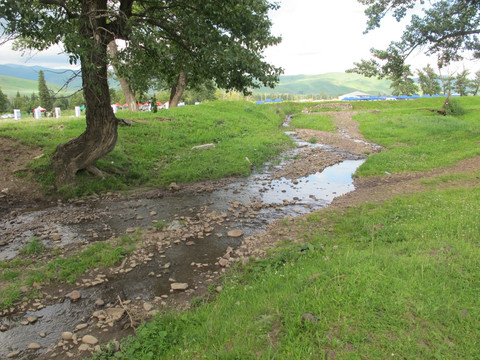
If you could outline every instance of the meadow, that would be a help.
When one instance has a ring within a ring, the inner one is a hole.
[[[96,355],[95,359],[335,359],[439,359],[452,358],[473,359],[477,357],[480,338],[480,301],[478,297],[480,254],[478,214],[480,210],[480,173],[478,169],[474,172],[423,179],[421,183],[428,185],[425,191],[414,194],[397,196],[380,204],[367,203],[344,209],[325,209],[302,218],[283,220],[278,233],[289,234],[267,259],[253,260],[245,267],[237,267],[224,277],[220,294],[197,299],[189,311],[164,313],[139,328],[136,336],[124,341],[122,350],[116,353],[105,352]],[[449,166],[462,159],[478,156],[477,150],[480,139],[478,114],[480,103],[478,98],[457,99],[465,110],[465,115],[440,117],[429,108],[441,108],[441,101],[355,103],[356,110],[362,108],[376,111],[357,115],[361,130],[369,140],[384,145],[384,152],[369,157],[356,176],[385,176],[385,172],[404,173]],[[450,186],[446,189],[436,187],[447,180]],[[435,149],[425,155],[422,151],[430,147]]]

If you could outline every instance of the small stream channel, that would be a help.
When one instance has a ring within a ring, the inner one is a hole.
[[[272,180],[271,175],[275,170],[284,166],[284,162],[274,167],[210,192],[190,194],[177,193],[157,198],[113,199],[64,203],[49,207],[33,209],[17,209],[15,216],[0,221],[0,237],[15,239],[0,248],[0,260],[13,259],[33,235],[42,238],[47,246],[68,246],[101,240],[124,234],[130,228],[146,228],[152,225],[152,219],[160,220],[171,223],[180,217],[194,217],[197,212],[206,210],[227,213],[233,202],[244,204],[259,202],[273,205],[269,207],[262,207],[254,216],[240,219],[230,218],[205,236],[194,238],[194,246],[187,246],[183,243],[169,248],[161,255],[156,253],[146,265],[139,266],[127,273],[110,278],[100,286],[82,289],[82,300],[74,304],[62,294],[59,301],[40,310],[0,317],[0,325],[9,329],[0,333],[0,358],[6,358],[7,354],[16,350],[22,351],[18,358],[35,359],[60,340],[62,331],[70,331],[83,322],[96,310],[95,300],[102,299],[107,303],[114,303],[118,295],[124,300],[141,298],[149,301],[164,294],[169,294],[170,286],[169,277],[179,282],[191,283],[195,273],[190,263],[210,264],[201,271],[219,269],[214,264],[225,252],[228,247],[236,248],[243,239],[228,237],[227,232],[232,229],[242,230],[245,237],[264,231],[268,223],[274,220],[311,212],[326,206],[336,197],[354,190],[352,175],[365,160],[355,155],[345,154],[347,159],[320,172],[294,180],[284,178]],[[284,156],[291,159],[303,147],[327,147],[302,141],[290,133],[298,148],[289,152]],[[39,320],[27,326],[18,325],[30,315],[40,316]],[[38,351],[25,350],[32,341],[42,346]],[[153,271],[157,272],[163,268],[161,277],[147,276]],[[167,263],[172,264],[165,269]]]

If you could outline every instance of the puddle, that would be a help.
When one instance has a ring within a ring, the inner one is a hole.
[[[236,247],[241,243],[241,239],[225,236],[230,229],[241,229],[248,236],[261,232],[274,220],[311,212],[326,206],[336,197],[354,190],[352,175],[364,161],[349,154],[351,159],[328,167],[321,172],[293,180],[286,179],[270,180],[274,168],[209,193],[193,194],[174,194],[160,198],[114,199],[84,202],[20,211],[14,220],[0,220],[0,236],[8,236],[14,239],[1,248],[0,260],[12,259],[33,236],[43,239],[46,246],[62,246],[97,241],[124,234],[127,228],[146,228],[152,225],[153,220],[162,220],[170,223],[180,217],[196,218],[199,212],[232,213],[232,203],[248,204],[259,203],[271,205],[262,207],[251,217],[228,217],[228,221],[215,225],[211,233],[193,239],[194,246],[187,246],[183,243],[171,247],[161,255],[156,253],[147,264],[137,267],[128,273],[109,278],[107,283],[93,288],[82,289],[82,298],[80,303],[73,304],[67,299],[34,313],[43,317],[34,324],[23,326],[17,324],[25,317],[0,317],[0,325],[6,325],[10,330],[0,333],[0,358],[4,358],[10,351],[26,349],[29,343],[36,342],[42,346],[42,352],[60,340],[62,331],[71,331],[80,323],[86,321],[96,309],[95,300],[100,298],[106,302],[114,303],[118,295],[123,300],[140,298],[150,301],[155,297],[168,294],[170,290],[169,277],[181,282],[191,283],[196,274],[191,263],[210,264],[201,271],[212,270],[217,259],[225,253],[227,247]],[[296,140],[299,146],[320,147],[324,146]],[[21,359],[36,359],[35,353],[24,352]],[[148,276],[152,271],[162,277]],[[167,262],[171,264],[169,268],[163,267]],[[39,333],[45,333],[45,337],[40,338]]]

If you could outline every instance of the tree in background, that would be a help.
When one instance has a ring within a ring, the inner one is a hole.
[[[77,171],[85,169],[99,176],[104,176],[94,165],[97,160],[114,149],[118,135],[118,121],[113,113],[110,102],[107,68],[110,60],[106,55],[109,42],[119,39],[126,40],[125,54],[144,54],[133,58],[143,60],[137,64],[142,71],[137,74],[146,74],[153,64],[163,60],[167,46],[172,45],[180,49],[195,73],[215,79],[217,85],[227,89],[238,89],[243,91],[261,84],[271,86],[277,82],[281,70],[264,61],[263,51],[266,47],[277,44],[280,39],[271,35],[271,23],[267,13],[279,6],[266,0],[203,0],[194,2],[189,0],[120,0],[116,1],[98,0],[33,0],[29,1],[3,0],[0,4],[0,25],[6,38],[16,39],[18,48],[44,50],[55,44],[62,44],[72,63],[80,62],[84,97],[86,106],[86,130],[79,137],[57,147],[51,158],[52,167],[56,174],[56,186],[74,183]]]
[[[432,0],[428,3],[432,6],[424,8],[421,15],[414,15],[399,41],[393,41],[386,50],[371,49],[373,59],[361,61],[355,64],[354,71],[367,76],[388,77],[386,76],[401,77],[405,69],[405,61],[410,54],[419,49],[428,55],[437,55],[440,69],[452,61],[462,60],[462,54],[466,52],[472,52],[475,59],[480,57],[480,11],[479,0]],[[367,6],[365,13],[368,17],[367,26],[367,32],[379,27],[383,18],[390,13],[399,21],[407,15],[408,11],[418,4],[423,4],[424,0],[357,0],[362,4]]]
[[[392,95],[398,96],[403,95],[410,96],[418,92],[418,87],[410,76],[414,76],[409,69],[408,72],[404,71],[403,75],[393,78],[391,78],[392,82],[390,86],[392,89]]]
[[[471,81],[472,95],[476,97],[480,88],[480,71],[478,71],[475,74],[475,78]]]
[[[138,107],[137,98],[134,91],[132,89],[126,78],[123,77],[118,74],[118,56],[117,58],[118,51],[118,47],[114,39],[108,45],[109,54],[111,59],[111,64],[117,77],[117,79],[121,87],[125,101],[128,105],[129,110],[135,112],[139,110]],[[111,100],[115,103],[116,101]],[[123,100],[121,103],[124,104]]]
[[[471,84],[471,80],[468,79],[469,74],[469,70],[464,69],[455,77],[455,81],[454,90],[461,96],[466,96],[469,94],[470,90],[469,88]]]
[[[419,84],[423,94],[432,95],[440,94],[442,89],[441,89],[439,76],[435,72],[433,68],[429,64],[421,70],[417,70],[419,78],[418,77]]]
[[[2,92],[1,87],[0,89],[0,113],[6,112],[10,110],[10,103],[6,95]]]
[[[48,111],[52,111],[53,109],[53,101],[51,93],[46,84],[43,71],[39,70],[38,82],[38,86],[40,102],[40,105]]]

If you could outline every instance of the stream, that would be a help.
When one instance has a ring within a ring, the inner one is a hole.
[[[126,272],[110,277],[100,285],[81,289],[82,299],[75,303],[63,294],[55,294],[48,305],[29,309],[25,312],[8,314],[0,318],[0,358],[5,358],[13,352],[20,351],[16,358],[36,359],[61,340],[62,331],[71,331],[79,324],[87,322],[92,313],[99,309],[95,302],[99,298],[106,303],[115,303],[118,297],[125,301],[139,299],[150,301],[170,294],[171,279],[181,283],[192,284],[200,272],[213,272],[219,270],[218,259],[223,256],[229,247],[236,249],[246,237],[262,232],[271,221],[312,212],[328,205],[334,198],[354,190],[352,175],[365,160],[361,157],[343,152],[344,160],[317,173],[296,179],[272,179],[271,175],[303,149],[316,147],[335,152],[342,151],[317,144],[311,144],[296,138],[294,133],[288,133],[297,144],[297,148],[284,154],[284,161],[275,166],[268,166],[261,172],[223,187],[200,193],[172,193],[168,195],[130,198],[112,196],[106,199],[71,201],[41,208],[13,209],[9,216],[0,221],[0,240],[5,242],[0,248],[0,260],[12,260],[33,236],[40,238],[47,247],[73,247],[117,237],[136,229],[146,229],[159,220],[173,228],[184,226],[184,219],[198,219],[211,213],[226,214],[220,221],[212,222],[210,228],[200,234],[194,233],[189,237],[190,243],[183,241],[160,252],[152,252],[149,261]],[[262,204],[242,215],[241,210],[246,204]],[[242,231],[243,237],[227,236],[231,229]],[[37,350],[26,350],[33,341],[41,347]],[[36,316],[36,321],[21,325],[29,316]],[[199,267],[191,264],[204,264]]]

